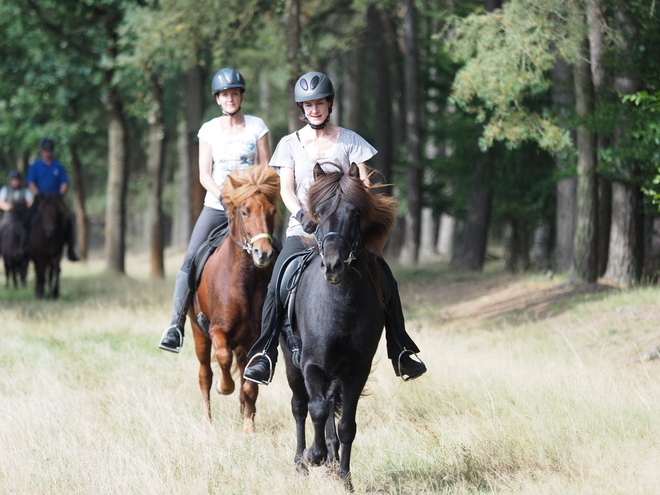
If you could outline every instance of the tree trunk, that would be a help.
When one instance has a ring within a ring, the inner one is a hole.
[[[363,76],[365,64],[365,45],[362,39],[358,39],[355,43],[350,51],[345,54],[346,59],[346,63],[343,69],[344,75],[343,83],[342,114],[342,125],[347,128],[359,133],[360,129],[360,120],[363,106],[362,101],[364,82]]]
[[[76,229],[78,249],[81,260],[88,260],[88,232],[87,228],[88,222],[85,205],[85,192],[82,167],[76,144],[70,142],[69,148],[71,159],[72,176],[75,196]]]
[[[618,169],[623,176],[621,181],[617,181],[612,184],[612,230],[610,238],[609,255],[605,278],[625,287],[633,285],[639,282],[643,265],[643,215],[641,205],[641,191],[636,179],[634,164],[624,163],[616,157],[615,162]],[[627,40],[637,35],[633,22],[625,16],[623,8],[619,8],[616,14],[616,18],[621,36],[618,48],[618,56],[624,67],[626,58],[631,56]],[[620,94],[632,94],[638,90],[638,82],[624,73],[615,78],[614,82],[615,90]],[[627,122],[619,122],[614,134],[614,147],[618,148],[624,136],[628,132]]]
[[[612,184],[608,179],[598,176],[598,230],[597,249],[598,271],[598,277],[602,277],[606,272],[609,255],[609,250],[612,220]],[[597,141],[599,149],[604,144],[606,140],[599,137]]]
[[[199,180],[199,147],[197,134],[202,123],[204,106],[202,95],[204,86],[202,81],[203,77],[203,73],[200,65],[195,65],[186,72],[185,79],[185,94],[183,99],[187,138],[190,174],[191,222],[193,226],[200,213],[203,206],[204,197],[206,192],[201,184]]]
[[[587,16],[591,74],[596,98],[603,97],[603,91],[607,74],[603,67],[603,57],[604,47],[603,34],[606,28],[603,13],[602,0],[588,0],[586,7]],[[609,180],[598,176],[598,233],[597,246],[598,276],[603,276],[606,271],[610,238],[612,206],[611,202],[612,192]],[[605,149],[608,145],[608,139],[600,134],[597,138],[597,149]]]
[[[166,130],[163,115],[162,88],[156,74],[150,74],[150,89],[151,109],[148,118],[148,149],[147,164],[148,186],[147,218],[148,226],[151,267],[151,278],[165,278],[164,261],[162,196]]]
[[[574,70],[576,110],[577,116],[582,120],[577,130],[577,148],[578,152],[576,230],[574,244],[574,258],[570,278],[573,283],[594,283],[597,279],[597,218],[596,137],[594,132],[588,129],[583,120],[593,112],[594,105],[592,80],[588,58],[588,44],[585,39],[582,57],[575,63]]]
[[[529,253],[529,235],[525,223],[517,219],[511,219],[507,224],[505,235],[504,269],[515,274],[520,270],[525,271],[529,269],[530,260]]]
[[[422,171],[420,164],[421,154],[420,119],[418,72],[418,53],[416,39],[416,12],[414,0],[402,0],[402,31],[404,51],[404,89],[406,110],[407,180],[407,209],[405,217],[405,229],[404,244],[398,260],[405,266],[417,265],[419,252],[421,217]]]
[[[105,102],[108,124],[108,168],[105,237],[105,257],[107,269],[118,273],[125,273],[125,232],[126,220],[125,209],[127,182],[127,144],[126,125],[122,105],[116,92],[108,80],[108,88],[105,95]]]
[[[174,216],[174,224],[172,240],[172,245],[178,247],[186,246],[190,238],[194,223],[192,217],[191,188],[191,167],[189,151],[188,134],[186,128],[186,123],[183,119],[179,124],[178,129],[177,145],[178,167],[175,173],[175,185],[176,191],[175,195],[176,199],[173,206]]]
[[[472,176],[472,183],[467,208],[468,209],[460,244],[461,248],[452,260],[451,264],[456,267],[465,268],[473,270],[482,270],[484,265],[487,246],[488,229],[490,224],[492,197],[492,188],[491,183],[492,173],[491,152],[481,153],[475,164]],[[485,0],[485,7],[487,12],[491,12],[502,6],[502,0]]]
[[[481,154],[477,160],[473,172],[471,189],[468,204],[468,209],[460,243],[461,249],[457,251],[455,256],[452,260],[451,265],[458,268],[463,268],[478,271],[483,269],[487,246],[487,238],[491,215],[492,197],[491,179],[492,173],[491,153],[488,151]]]
[[[392,100],[391,95],[390,77],[389,73],[391,65],[388,55],[387,43],[385,39],[387,16],[386,11],[380,10],[373,4],[369,7],[367,15],[373,63],[373,81],[372,85],[374,101],[379,102],[388,102]],[[375,128],[374,145],[378,151],[377,155],[372,159],[372,166],[381,173],[373,175],[372,182],[376,183],[391,184],[392,180],[391,173],[391,166],[393,159],[393,148],[392,107],[387,104],[376,104],[374,116],[376,124]],[[383,193],[391,195],[393,190],[390,184],[380,189]]]
[[[293,89],[298,78],[302,75],[299,58],[300,52],[300,0],[286,0],[285,8],[286,24],[286,52],[288,65],[291,72],[289,74],[289,84],[287,85],[288,117],[288,127],[290,133],[295,131],[301,128],[301,121],[298,119],[301,113],[293,98]]]
[[[560,178],[557,182],[556,189],[557,193],[556,208],[555,270],[560,273],[568,271],[572,267],[576,219],[575,215],[576,207],[576,200],[577,180],[575,176]],[[568,126],[567,120],[570,114],[570,108],[574,103],[573,95],[574,91],[571,69],[564,59],[558,58],[553,66],[551,74],[552,82],[552,100],[557,112]],[[565,159],[557,158],[556,165],[560,175],[571,165]]]
[[[637,259],[639,232],[641,225],[638,221],[638,216],[640,197],[640,192],[639,188],[631,184],[615,181],[612,185],[612,204],[613,208],[611,237],[608,265],[604,278],[625,287],[636,284],[639,279],[640,266]]]
[[[449,215],[443,213],[440,218],[437,245],[437,252],[443,258],[451,260],[454,246],[454,239],[456,227],[456,219]]]
[[[420,236],[419,259],[428,260],[435,258],[436,252],[435,250],[437,234],[436,227],[437,222],[435,220],[431,208],[423,207],[421,213],[421,229]]]

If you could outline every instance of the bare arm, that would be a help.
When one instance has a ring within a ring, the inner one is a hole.
[[[6,201],[2,199],[0,199],[0,210],[7,211],[8,211],[11,209],[11,205]]]
[[[199,143],[199,179],[202,186],[214,196],[219,198],[221,195],[221,191],[213,179],[212,174],[212,148],[210,144],[200,138]]]
[[[68,183],[61,183],[59,191],[60,195],[64,195],[68,189]]]
[[[38,194],[39,196],[39,190],[35,183],[34,182],[30,182],[28,185],[33,194],[33,195],[35,198]]]
[[[271,157],[268,133],[267,133],[259,139],[257,145],[257,152],[258,152],[256,164],[263,166],[268,166]]]
[[[366,164],[364,162],[362,163],[357,164],[359,170],[360,178],[368,188],[370,185],[370,181],[368,172]]]
[[[280,170],[280,191],[281,197],[285,205],[292,215],[295,215],[301,208],[300,203],[295,193],[295,180],[294,169],[281,167]]]

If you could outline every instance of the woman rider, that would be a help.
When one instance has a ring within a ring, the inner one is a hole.
[[[279,170],[282,200],[291,214],[288,225],[286,242],[276,262],[263,309],[261,335],[248,354],[251,360],[243,375],[246,379],[262,384],[268,384],[271,380],[277,358],[277,346],[283,310],[276,294],[276,284],[282,264],[293,254],[304,252],[307,246],[302,240],[315,230],[315,226],[306,213],[307,192],[313,180],[313,168],[316,163],[331,162],[347,172],[352,162],[358,164],[361,179],[369,186],[368,172],[365,163],[378,152],[355,132],[340,127],[329,122],[334,99],[334,89],[330,80],[325,74],[318,72],[309,72],[298,79],[294,89],[294,98],[302,113],[300,119],[308,124],[302,129],[281,139],[269,164]],[[397,285],[389,267],[381,256],[379,263],[383,273],[383,292],[386,298],[385,322],[388,356],[392,361],[396,374],[406,380],[417,378],[427,370],[424,364],[410,357],[420,351],[406,332]]]
[[[203,208],[194,227],[183,264],[176,277],[173,299],[172,322],[164,332],[159,348],[178,353],[183,342],[186,314],[190,300],[190,291],[188,283],[188,274],[192,260],[199,247],[206,241],[209,235],[216,227],[227,224],[227,219],[221,200],[221,187],[227,176],[235,169],[245,169],[256,164],[267,166],[270,156],[270,152],[267,127],[261,118],[242,114],[241,109],[245,87],[245,80],[239,72],[230,68],[223,68],[214,75],[211,86],[212,93],[223,114],[203,124],[198,133],[199,141],[199,176],[202,186],[207,190]]]

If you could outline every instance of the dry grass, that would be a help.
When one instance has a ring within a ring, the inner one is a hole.
[[[560,283],[537,277],[512,277],[494,273],[478,276],[452,273],[436,265],[425,267],[426,277],[400,270],[399,277],[410,331],[421,346],[430,373],[405,385],[395,378],[382,345],[369,386],[370,395],[361,400],[353,459],[353,478],[357,493],[426,494],[436,493],[577,494],[653,494],[660,485],[660,402],[659,363],[637,358],[660,344],[658,288],[641,288],[625,292],[604,290],[574,293]],[[237,396],[213,396],[214,426],[203,421],[196,362],[190,339],[179,356],[159,351],[157,342],[168,321],[171,281],[149,281],[144,257],[129,257],[128,278],[104,275],[101,261],[65,266],[61,302],[34,302],[30,291],[0,292],[3,344],[0,349],[0,493],[15,494],[153,494],[332,494],[344,492],[338,481],[316,468],[307,478],[297,475],[293,466],[294,430],[289,408],[290,394],[280,365],[272,385],[260,388],[256,435],[243,435]],[[168,273],[174,274],[181,253],[169,257]]]

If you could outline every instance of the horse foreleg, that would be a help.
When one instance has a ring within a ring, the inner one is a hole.
[[[337,433],[335,417],[336,403],[337,405],[338,382],[333,382],[328,392],[327,396],[330,402],[329,405],[330,412],[325,427],[326,443],[328,450],[328,455],[325,464],[329,466],[335,463],[339,462],[339,441]]]
[[[243,378],[243,373],[247,364],[246,351],[242,348],[235,349],[235,355],[241,382],[239,394],[240,411],[244,419],[244,433],[255,433],[255,427],[254,420],[256,412],[256,403],[259,391],[259,388],[257,384]]]
[[[35,288],[35,296],[38,298],[44,298],[45,276],[45,272],[46,268],[44,263],[41,260],[37,261],[35,260],[34,264],[35,266],[36,281]]]
[[[59,296],[59,288],[60,272],[59,259],[51,264],[50,277],[50,297],[53,299],[57,299]]]
[[[211,341],[199,331],[194,322],[192,324],[194,328],[193,333],[195,344],[195,352],[200,364],[199,371],[199,384],[203,400],[205,416],[208,421],[212,421],[211,411],[210,392],[213,380],[213,372],[211,366]]]
[[[326,397],[327,385],[327,379],[322,369],[315,365],[307,365],[304,371],[306,387],[309,398],[308,407],[314,430],[314,439],[311,446],[305,453],[305,460],[311,464],[316,466],[322,464],[326,460],[328,452],[327,446],[325,440],[325,426],[330,413],[330,400]]]
[[[233,360],[233,352],[228,344],[225,332],[220,328],[216,326],[212,326],[209,333],[212,337],[213,343],[215,350],[215,355],[221,371],[221,377],[216,386],[218,392],[223,395],[229,395],[233,393],[235,389],[235,384],[231,374],[231,367]]]
[[[370,370],[370,364],[357,371],[355,376],[344,384],[342,408],[342,413],[338,423],[338,431],[341,449],[339,472],[340,478],[344,480],[345,489],[353,492],[353,487],[350,472],[350,461],[352,445],[355,438],[357,429],[355,420],[356,416],[358,402],[367,380]]]

